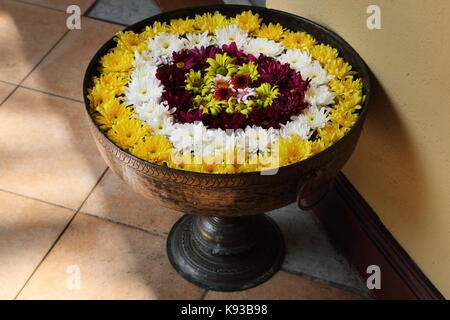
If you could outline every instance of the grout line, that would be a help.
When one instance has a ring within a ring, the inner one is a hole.
[[[68,228],[72,222],[76,217],[79,211],[89,197],[100,182],[108,170],[108,166],[99,178],[96,183],[90,191],[87,196],[79,207],[73,215],[72,217],[60,233],[49,249],[43,257],[39,263],[28,278],[17,294],[14,298],[13,300],[17,300],[18,297],[42,264],[55,246],[59,240]]]
[[[89,213],[83,211],[79,211],[78,213],[92,217],[111,223],[123,226],[140,231],[156,236],[163,238],[167,238],[167,234],[162,234],[152,231],[135,226],[131,225],[104,217],[99,216]]]
[[[72,208],[66,207],[66,206],[54,203],[44,200],[40,199],[30,196],[22,194],[7,190],[1,189],[0,188],[0,192],[3,192],[11,194],[28,199],[33,200],[44,203],[49,205],[58,207],[72,211],[76,212],[77,210]]]
[[[83,100],[79,100],[69,97],[54,93],[46,91],[39,89],[34,88],[22,85],[19,85],[20,88],[22,88],[34,91],[45,94],[69,100],[76,102],[83,103],[85,102]]]
[[[12,97],[12,95],[19,87],[19,85],[16,85],[14,89],[0,102],[0,107],[8,100],[11,95]]]
[[[362,291],[356,288],[352,287],[332,281],[321,278],[304,273],[303,272],[290,270],[284,267],[283,266],[280,270],[290,274],[302,277],[312,281],[323,283],[329,286],[355,294],[361,295],[361,296],[365,297],[372,298],[371,293]]]
[[[19,87],[21,87],[21,85],[31,74],[50,53],[61,41],[68,33],[71,30],[66,30],[63,34],[56,42],[44,55],[35,65],[16,86],[6,97],[3,101],[1,101],[0,105],[1,107],[6,100],[14,93],[16,92]],[[44,6],[39,5],[31,4],[27,2],[24,2],[20,0],[14,0],[16,1],[25,4],[33,6],[43,7]],[[44,8],[50,9],[61,12],[60,10],[44,7]]]
[[[70,31],[71,30],[66,30],[63,34],[56,42],[45,54],[36,64],[27,74],[18,84],[18,87],[22,85],[22,84],[37,68],[42,62],[50,53],[62,40]]]
[[[118,25],[126,27],[130,26],[129,25],[118,22],[116,22],[114,21],[101,18],[92,16],[84,16],[83,14],[83,17],[96,20],[109,23]]]
[[[85,11],[82,15],[83,17],[87,17],[87,16],[97,4],[99,0],[95,0]]]
[[[210,290],[205,290],[205,291],[202,295],[200,300],[205,300],[206,297],[209,291]]]
[[[87,200],[93,192],[94,190],[99,184],[103,178],[106,174],[109,168],[108,166],[107,166],[103,173],[102,173],[97,181],[86,197],[81,204],[77,210],[77,213],[80,212],[81,209],[86,202]]]
[[[32,6],[41,7],[39,8],[49,9],[55,11],[62,12],[66,13],[66,10],[59,9],[46,6],[41,4],[31,3],[25,0],[15,0],[15,2],[20,2],[18,3],[26,4]]]
[[[11,82],[10,82],[6,80],[1,80],[0,78],[0,82],[4,82],[3,83],[12,85],[16,86],[19,84]]]
[[[77,212],[75,212],[72,217],[69,221],[65,226],[58,236],[49,249],[43,257],[39,263],[28,278],[17,294],[14,298],[13,300],[17,300],[18,297],[29,282],[33,276],[50,253],[69,226],[75,218],[77,216]]]

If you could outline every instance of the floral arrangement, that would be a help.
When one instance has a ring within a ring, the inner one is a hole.
[[[111,141],[124,150],[146,161],[178,169],[210,173],[235,173],[260,171],[296,163],[323,151],[345,135],[355,123],[364,100],[361,79],[356,77],[352,67],[340,57],[337,49],[319,43],[309,33],[286,30],[281,24],[264,24],[258,14],[247,11],[228,18],[217,12],[198,15],[194,18],[174,19],[167,23],[155,22],[140,33],[129,31],[117,33],[115,39],[118,45],[100,59],[100,75],[93,78],[93,85],[88,91],[91,112],[96,123]]]

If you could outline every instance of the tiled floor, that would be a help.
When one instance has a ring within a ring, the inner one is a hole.
[[[158,206],[150,200],[143,199],[121,183],[107,167],[98,152],[88,132],[84,115],[81,91],[82,78],[88,62],[100,45],[123,26],[86,17],[81,20],[81,30],[67,30],[65,20],[67,16],[65,9],[68,4],[79,4],[83,12],[93,4],[93,0],[54,1],[50,0],[1,0],[0,5],[0,29],[9,31],[0,35],[0,144],[0,299],[274,299],[355,299],[368,298],[363,281],[335,249],[311,213],[301,212],[293,205],[270,213],[282,230],[286,241],[287,253],[283,269],[267,282],[253,289],[232,293],[208,292],[185,281],[171,268],[165,252],[165,241],[171,227],[181,214]]]

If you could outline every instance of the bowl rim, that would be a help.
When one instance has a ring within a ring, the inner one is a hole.
[[[311,25],[333,38],[344,46],[358,64],[359,69],[358,73],[358,77],[363,79],[363,92],[365,99],[362,105],[362,110],[356,122],[346,134],[329,147],[313,156],[298,162],[284,166],[280,166],[271,170],[277,170],[275,174],[279,174],[280,171],[302,166],[312,162],[322,157],[324,153],[329,153],[339,145],[343,144],[346,139],[355,131],[356,127],[361,126],[365,119],[370,100],[371,84],[370,74],[367,66],[364,61],[355,49],[345,40],[335,32],[315,22],[300,16],[284,11],[262,7],[242,5],[233,5],[219,4],[221,5],[192,6],[164,12],[144,19],[121,30],[122,31],[133,31],[139,28],[149,25],[150,21],[162,21],[167,20],[168,15],[190,11],[212,12],[218,11],[223,14],[220,9],[236,9],[242,11],[252,10],[258,12],[271,12],[298,20]],[[112,46],[114,43],[115,34],[99,48],[91,59],[85,71],[83,82],[83,95],[85,106],[85,110],[88,116],[90,122],[97,132],[104,139],[117,151],[144,165],[159,170],[165,170],[172,173],[180,175],[187,175],[201,177],[211,177],[232,179],[237,177],[264,176],[271,176],[262,174],[265,171],[260,171],[236,173],[209,173],[197,172],[173,168],[166,166],[152,163],[137,157],[119,147],[106,136],[100,129],[93,119],[90,110],[90,104],[87,98],[87,90],[97,67],[100,59]]]

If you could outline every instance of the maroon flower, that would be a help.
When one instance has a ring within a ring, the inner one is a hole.
[[[171,108],[175,107],[176,108],[176,112],[189,110],[192,106],[192,101],[193,97],[183,88],[177,88],[171,87],[173,88],[169,88],[162,94],[161,99],[162,101],[166,101]]]
[[[195,65],[194,64],[194,69],[197,70],[203,70],[208,67],[207,66],[206,60],[209,58],[215,59],[216,54],[220,54],[224,52],[218,47],[211,47],[211,46],[206,48],[203,46],[199,47],[196,47],[190,50],[191,55],[193,56]]]
[[[278,85],[281,87],[283,87],[289,79],[289,77],[291,70],[289,64],[282,64],[274,59],[270,57],[265,56],[261,54],[257,60],[258,66],[258,70],[260,77],[257,82],[261,84],[264,83],[269,83],[272,85]]]
[[[190,52],[184,49],[183,49],[179,52],[173,52],[173,63],[179,68],[185,71],[187,71],[193,67],[195,63],[194,58]]]
[[[182,85],[184,85],[185,76],[185,72],[182,68],[178,68],[175,64],[164,64],[160,66],[159,66],[156,72],[156,78],[160,80],[163,86],[167,87],[165,88],[172,87],[178,87]]]
[[[295,71],[292,71],[292,80],[291,78],[288,82],[288,85],[289,89],[290,89],[303,93],[306,91],[311,80],[309,79],[303,80],[301,74]]]

